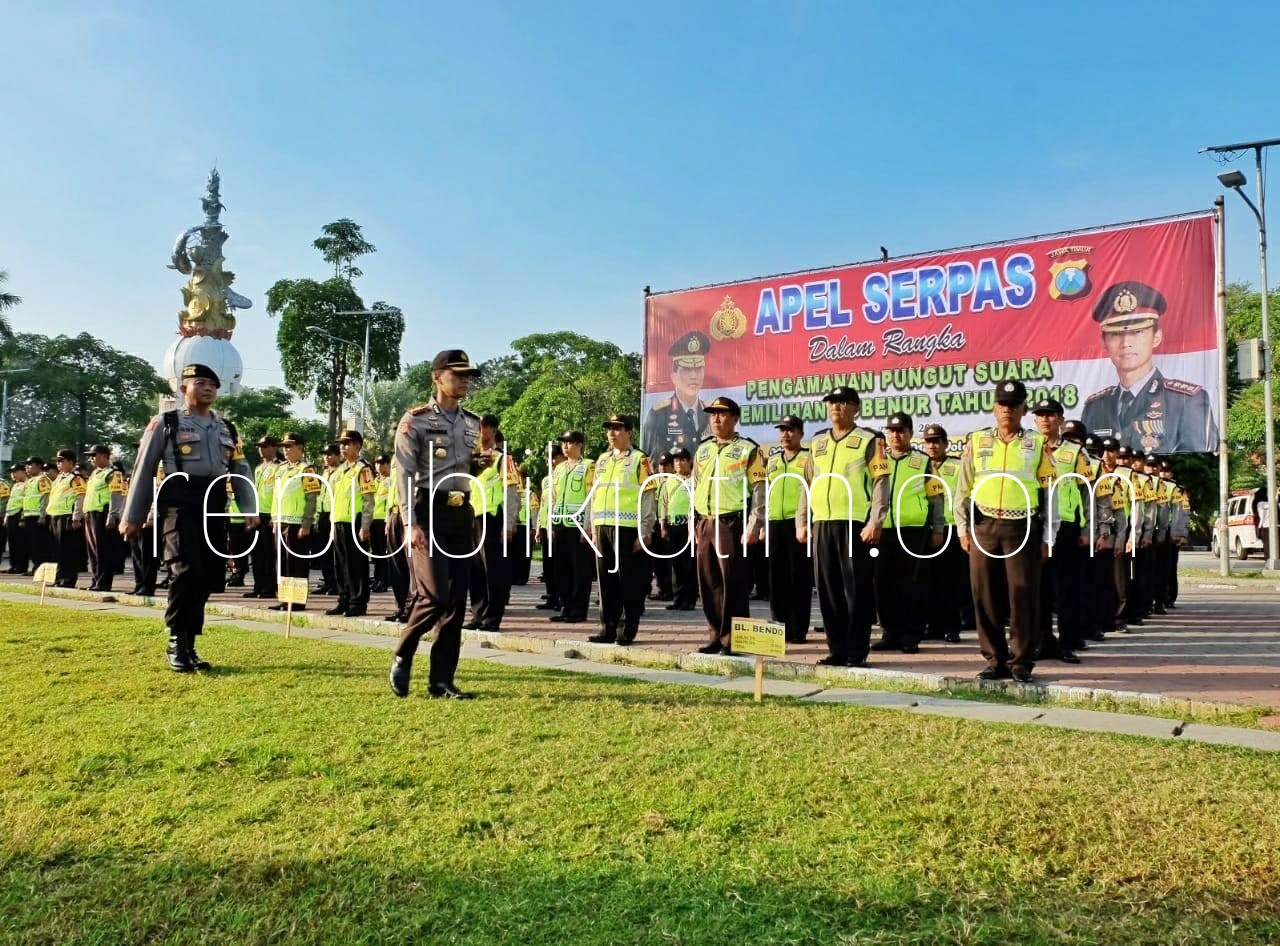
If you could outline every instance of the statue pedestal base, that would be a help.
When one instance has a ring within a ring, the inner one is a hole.
[[[187,364],[203,364],[212,369],[220,379],[220,394],[238,394],[242,388],[243,364],[241,356],[230,340],[203,336],[179,337],[166,352],[161,364],[161,372],[174,392],[178,391],[181,371]]]

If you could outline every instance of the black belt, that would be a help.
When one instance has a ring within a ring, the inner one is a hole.
[[[743,515],[742,511],[735,511],[737,512],[723,513],[718,516],[710,516],[699,513],[695,516],[697,521],[709,520],[713,520],[729,522],[739,522],[743,520]]]

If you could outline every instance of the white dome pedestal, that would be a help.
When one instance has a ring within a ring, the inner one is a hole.
[[[162,359],[161,370],[176,396],[179,388],[179,378],[184,367],[189,364],[202,364],[208,366],[218,375],[220,382],[220,394],[239,394],[242,388],[243,366],[242,358],[230,340],[205,336],[181,337],[170,346]]]

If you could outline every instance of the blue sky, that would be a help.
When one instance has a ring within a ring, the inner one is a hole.
[[[1180,212],[1212,204],[1219,167],[1199,147],[1280,134],[1279,4],[1128,3],[1032,4],[644,4],[216,3],[199,4],[11,2],[2,3],[6,54],[0,68],[4,145],[0,150],[0,265],[25,303],[11,315],[16,329],[54,334],[87,330],[156,362],[172,339],[182,278],[165,267],[175,235],[198,221],[205,176],[215,162],[222,173],[228,266],[254,304],[235,336],[250,385],[282,384],[263,294],[276,279],[327,274],[311,243],[324,223],[345,216],[357,220],[380,252],[363,261],[362,295],[400,305],[408,322],[402,357],[411,363],[458,344],[479,360],[505,352],[508,340],[533,331],[569,329],[641,349],[643,287],[670,288],[876,257],[881,243],[896,254]],[[1228,202],[1228,277],[1257,282],[1256,230],[1242,203]]]

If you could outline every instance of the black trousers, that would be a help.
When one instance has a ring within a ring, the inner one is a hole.
[[[321,573],[323,585],[330,589],[336,590],[337,586],[335,563],[335,542],[330,542],[330,534],[332,530],[331,512],[322,512],[317,514],[317,522],[313,537],[314,542],[313,553],[320,552],[319,558],[312,560],[317,564]]]
[[[510,580],[510,585],[528,585],[531,565],[531,534],[527,523],[517,523],[515,530],[515,534],[509,546]]]
[[[816,561],[816,579],[821,613],[830,654],[833,659],[858,662],[865,661],[869,652],[871,628],[874,611],[872,561],[869,548],[859,537],[866,522],[854,521],[851,529],[847,520],[813,522],[813,551]]]
[[[388,582],[394,597],[398,613],[404,613],[409,603],[410,574],[404,523],[398,510],[389,510],[385,521],[386,525],[385,545],[392,554],[387,560]]]
[[[297,553],[310,554],[311,550],[310,537],[303,538],[299,534],[302,525],[278,522],[282,543],[278,551],[279,577],[300,578],[306,579],[309,575],[311,559],[300,557]]]
[[[973,524],[969,557],[970,575],[980,648],[990,667],[1033,670],[1039,644],[1039,581],[1042,528],[1034,519],[1028,534],[1026,520],[1003,520],[983,517]],[[1007,640],[1004,627],[1007,621],[1009,627]]]
[[[71,514],[52,517],[51,521],[56,550],[57,572],[56,584],[65,587],[74,587],[78,579],[81,561],[84,553],[83,524],[74,522]]]
[[[1080,548],[1081,527],[1077,524],[1063,522],[1059,526],[1051,556],[1040,567],[1039,616],[1040,654],[1046,657],[1056,657],[1064,651],[1076,651],[1084,641],[1085,629],[1086,602],[1084,597],[1086,590],[1085,577],[1088,560],[1088,549]],[[1053,616],[1056,611],[1058,618],[1058,629],[1055,637],[1053,626]]]
[[[1085,604],[1089,611],[1089,623],[1085,633],[1106,633],[1114,630],[1118,604],[1115,586],[1115,553],[1110,547],[1096,552],[1086,563],[1086,574],[1084,590]]]
[[[600,555],[597,564],[599,576],[601,605],[600,624],[606,636],[618,634],[621,623],[621,638],[628,641],[634,640],[650,583],[650,559],[643,549],[636,550],[638,529],[633,527],[602,526],[598,528]]]
[[[373,573],[373,583],[385,589],[389,581],[389,560],[385,557],[387,552],[386,533],[386,520],[374,518],[370,530],[370,549]]]
[[[690,609],[695,608],[698,598],[697,564],[694,541],[694,523],[691,518],[683,521],[671,521],[668,527],[668,537],[664,542],[667,554],[678,553],[671,559],[673,604],[679,609]]]
[[[28,555],[27,536],[23,526],[22,516],[19,512],[7,515],[6,530],[8,538],[9,560],[11,568],[24,573],[28,567]]]
[[[1175,540],[1171,540],[1168,554],[1166,588],[1166,606],[1171,606],[1175,604],[1178,596],[1178,577],[1177,572],[1180,547]]]
[[[244,525],[243,521],[237,522],[228,520],[227,531],[227,553],[234,557],[229,560],[230,571],[235,575],[243,575],[248,571],[249,557],[247,551],[251,538]]]
[[[253,591],[260,596],[267,597],[274,596],[276,592],[276,557],[274,527],[270,516],[263,514],[257,531],[258,540],[251,554],[253,578]]]
[[[768,521],[767,563],[769,570],[768,584],[771,621],[784,625],[786,642],[800,643],[805,641],[810,627],[814,571],[812,559],[808,556],[806,546],[796,540],[796,529],[794,518]]]
[[[646,540],[647,548],[655,554],[651,558],[651,566],[654,582],[656,586],[656,595],[659,600],[669,600],[673,598],[673,580],[672,559],[656,557],[656,556],[669,554],[668,541],[662,537],[660,525],[656,524]]]
[[[770,591],[770,573],[769,564],[766,558],[763,542],[747,547],[747,559],[750,566],[750,584],[751,594],[762,599],[768,599]]]
[[[1151,551],[1152,555],[1152,597],[1154,606],[1163,608],[1168,600],[1169,569],[1170,551],[1172,544],[1169,540],[1161,540],[1153,544]]]
[[[697,570],[699,591],[711,638],[719,640],[723,646],[731,646],[732,621],[736,617],[750,617],[751,566],[742,544],[744,526],[742,514],[726,514],[718,517],[698,517],[695,525]]]
[[[334,522],[335,538],[335,573],[337,584],[338,603],[349,608],[367,607],[369,596],[369,558],[358,542],[361,514],[356,514],[354,522]]]
[[[474,547],[474,517],[470,505],[447,507],[442,496],[434,505],[434,517],[429,503],[422,501],[414,508],[414,522],[421,525],[428,538],[427,549],[410,549],[411,599],[409,618],[395,653],[404,663],[411,664],[422,636],[434,629],[435,637],[430,656],[429,682],[437,685],[452,684],[457,670],[470,576],[474,556],[467,555]]]
[[[968,560],[952,527],[948,525],[949,541],[942,552],[923,564],[924,581],[927,586],[928,638],[941,639],[949,633],[958,633],[962,626],[964,601],[971,599],[968,571]]]
[[[25,535],[30,567],[34,567],[47,562],[56,561],[56,555],[48,522],[41,524],[37,516],[23,516],[23,527]]]
[[[505,520],[502,514],[487,514],[476,518],[473,543],[479,545],[477,566],[473,566],[470,576],[470,594],[473,612],[473,621],[486,629],[498,629],[509,601],[511,583],[509,562],[503,551]],[[483,540],[481,534],[481,523],[485,524]]]
[[[929,531],[921,526],[885,527],[878,545],[879,554],[875,566],[876,600],[883,640],[895,646],[918,644],[924,635],[927,604],[927,586],[922,579],[923,566],[927,563],[916,557],[924,554]]]
[[[164,551],[160,545],[160,538],[155,535],[155,525],[142,529],[138,537],[131,542],[130,546],[136,593],[151,596],[155,594],[158,574]]]
[[[210,491],[208,513],[215,513],[207,518],[207,542],[201,502],[210,481],[193,478],[184,483],[185,488],[178,494],[165,493],[171,504],[157,513],[161,536],[162,557],[171,577],[167,591],[168,599],[165,620],[170,635],[189,640],[202,633],[205,605],[211,594],[225,589],[225,562],[215,551],[225,547],[225,520],[215,515],[224,512],[225,495],[220,489]]]
[[[559,595],[564,617],[585,619],[589,608],[590,595],[595,573],[595,557],[591,545],[576,526],[553,525],[554,533],[551,541]]]
[[[542,553],[542,577],[546,593],[547,604],[553,609],[561,609],[560,587],[558,572],[559,567],[555,556],[552,552],[552,543],[550,537],[550,527],[541,531],[540,545]]]
[[[111,591],[117,558],[116,547],[119,540],[118,533],[107,528],[106,521],[109,514],[107,509],[85,513],[84,535],[88,556],[89,571],[91,578],[90,590]]]
[[[1152,559],[1152,546],[1145,548],[1138,547],[1136,556],[1132,560],[1126,606],[1126,619],[1130,622],[1144,618],[1150,613],[1152,597],[1151,587],[1152,583],[1151,567]]]

